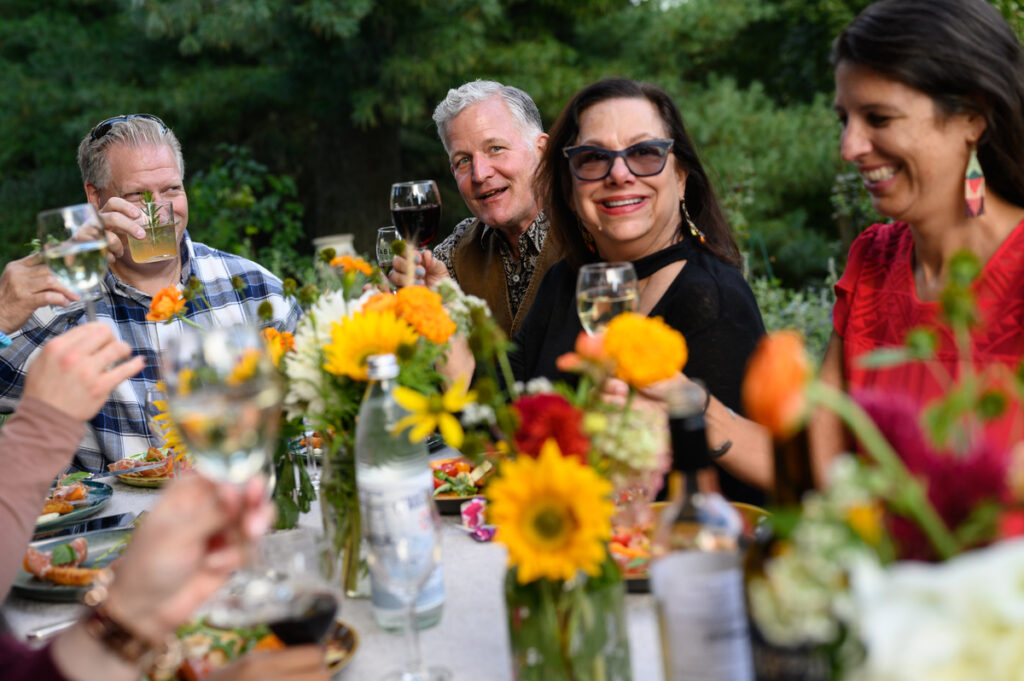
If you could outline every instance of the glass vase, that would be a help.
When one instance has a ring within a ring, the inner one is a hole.
[[[364,598],[370,596],[369,575],[364,548],[361,539],[361,516],[355,474],[354,441],[349,437],[341,436],[325,440],[320,491],[320,504],[328,550],[334,552],[335,578],[348,598]]]
[[[516,567],[510,568],[506,574],[505,593],[514,676],[519,681],[627,681],[632,678],[624,610],[624,586],[618,566],[608,557],[596,578],[581,573],[573,580],[559,581],[541,579],[525,584],[518,583]]]

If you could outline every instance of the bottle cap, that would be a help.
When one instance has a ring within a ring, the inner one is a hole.
[[[370,380],[381,380],[396,378],[400,372],[395,354],[381,354],[368,357],[367,362],[368,366],[367,375]]]

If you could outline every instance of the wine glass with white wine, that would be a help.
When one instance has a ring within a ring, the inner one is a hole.
[[[76,292],[83,298],[88,319],[92,321],[96,319],[94,301],[103,277],[108,268],[106,235],[103,223],[93,206],[85,203],[40,212],[37,217],[39,250],[42,259],[63,286]]]
[[[578,314],[584,330],[591,335],[603,333],[609,322],[616,316],[624,312],[636,312],[639,306],[638,284],[636,273],[631,262],[601,262],[585,264],[579,270],[576,293]]]

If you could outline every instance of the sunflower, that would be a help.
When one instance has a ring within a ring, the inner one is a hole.
[[[344,273],[355,272],[359,272],[367,276],[371,276],[373,271],[369,263],[362,259],[348,254],[345,254],[335,257],[330,261],[329,265],[333,267],[341,267]]]
[[[289,331],[280,332],[276,329],[272,327],[266,327],[261,334],[269,353],[275,367],[279,367],[282,357],[294,348],[294,335]]]
[[[653,383],[673,377],[682,370],[687,360],[687,347],[683,335],[668,325],[659,317],[650,318],[636,313],[624,313],[612,319],[606,330],[604,340],[604,353],[614,362],[616,376],[637,389],[642,389]]]
[[[328,372],[336,375],[347,376],[356,380],[367,380],[366,362],[368,357],[378,354],[397,353],[400,346],[410,346],[416,344],[417,338],[415,330],[406,322],[397,318],[392,312],[371,312],[360,312],[332,324],[331,329],[332,342],[324,347],[326,358],[324,369]]]
[[[408,286],[398,290],[395,296],[398,306],[398,314],[412,325],[420,335],[435,343],[445,343],[457,327],[443,307],[440,294],[422,286]]]
[[[552,439],[545,444],[538,458],[521,457],[501,463],[501,475],[488,485],[489,517],[498,528],[496,539],[505,544],[509,552],[509,564],[517,567],[517,578],[521,585],[538,579],[569,580],[580,571],[597,576],[606,556],[605,543],[610,535],[614,507],[610,499],[613,486],[592,468],[573,458],[563,457]]]
[[[423,395],[414,390],[399,386],[394,389],[392,395],[397,402],[410,413],[394,425],[394,433],[398,434],[410,428],[409,441],[420,442],[436,429],[440,429],[441,434],[448,445],[456,449],[461,447],[464,437],[463,428],[453,413],[461,411],[469,404],[476,400],[476,392],[467,390],[467,381],[461,376],[450,388],[441,395]]]
[[[159,322],[165,322],[180,314],[184,310],[186,302],[178,288],[173,286],[161,289],[153,297],[146,318],[148,321]]]

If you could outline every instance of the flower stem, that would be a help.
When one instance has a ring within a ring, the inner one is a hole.
[[[837,415],[857,438],[866,452],[895,481],[895,486],[908,501],[907,512],[922,529],[942,559],[948,559],[960,550],[957,542],[929,500],[921,482],[913,476],[871,419],[847,394],[819,381],[813,381],[808,388],[808,398],[811,403],[825,407]]]

